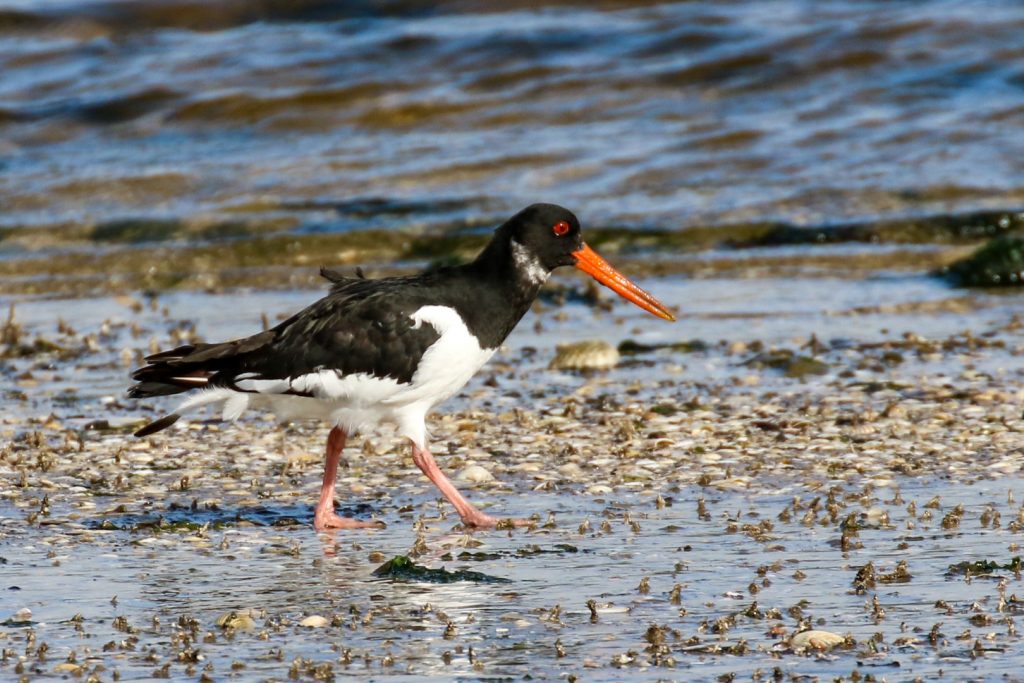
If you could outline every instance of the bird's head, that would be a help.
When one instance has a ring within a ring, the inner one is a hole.
[[[673,314],[660,302],[620,273],[586,244],[582,239],[580,222],[572,212],[558,205],[540,203],[529,206],[511,218],[502,228],[508,230],[514,267],[529,279],[542,282],[554,268],[571,265],[586,273],[621,296],[654,315],[669,321],[675,321]]]

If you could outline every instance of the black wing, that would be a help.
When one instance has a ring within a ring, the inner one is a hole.
[[[329,271],[323,274],[333,282],[331,293],[272,329],[242,339],[216,344],[188,345],[147,357],[147,365],[135,371],[132,376],[138,383],[129,389],[129,397],[141,397],[176,393],[203,386],[234,386],[239,375],[251,379],[288,379],[324,369],[333,369],[343,375],[362,373],[409,383],[424,353],[440,336],[430,324],[413,328],[412,314],[426,302],[419,277],[372,280],[345,277]]]
[[[335,283],[330,294],[274,329],[275,337],[272,342],[246,357],[240,372],[253,372],[270,379],[295,377],[321,369],[333,369],[343,375],[364,373],[383,378],[392,378],[404,383],[410,382],[424,353],[440,336],[431,324],[414,327],[412,316],[425,302],[416,289],[417,278],[389,278],[381,280],[351,279],[343,283]]]

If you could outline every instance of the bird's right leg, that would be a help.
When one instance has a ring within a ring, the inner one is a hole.
[[[329,528],[342,529],[371,528],[380,528],[384,526],[382,522],[376,520],[368,521],[341,517],[334,512],[334,494],[337,470],[339,465],[341,453],[345,445],[347,435],[345,431],[336,425],[329,434],[326,449],[326,459],[319,501],[315,509],[314,518],[314,527],[318,532]]]
[[[413,442],[413,461],[417,466],[435,485],[446,499],[455,507],[464,525],[471,527],[496,527],[502,520],[483,513],[462,496],[449,479],[440,469],[430,452]],[[530,520],[521,520],[515,519],[510,521],[513,526],[526,526],[530,524]]]

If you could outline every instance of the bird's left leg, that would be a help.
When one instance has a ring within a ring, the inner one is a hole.
[[[442,494],[456,509],[464,525],[474,527],[496,527],[502,520],[483,513],[462,496],[449,479],[440,469],[430,452],[413,442],[413,461],[422,472],[435,484]],[[529,520],[510,520],[514,526],[526,526],[530,524]]]
[[[337,469],[340,461],[340,456],[347,438],[346,432],[336,425],[329,433],[326,450],[326,460],[320,496],[314,515],[314,527],[318,532],[329,528],[342,529],[369,528],[383,528],[383,523],[376,520],[367,521],[341,517],[334,512],[334,494]]]

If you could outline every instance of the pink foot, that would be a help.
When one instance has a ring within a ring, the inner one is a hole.
[[[340,459],[340,454],[344,447],[347,436],[344,430],[336,426],[329,432],[326,451],[326,461],[319,500],[314,513],[314,527],[316,531],[323,531],[327,529],[342,529],[385,528],[385,524],[377,520],[367,521],[340,517],[334,511],[334,495],[336,474]]]
[[[466,500],[438,467],[432,455],[425,449],[413,442],[413,461],[417,466],[438,488],[441,493],[456,509],[459,514],[463,525],[467,528],[494,528],[503,529],[529,526],[533,523],[529,520],[519,519],[496,518],[481,512]]]
[[[314,518],[314,527],[316,531],[323,531],[327,529],[344,529],[385,528],[386,526],[382,521],[376,520],[361,520],[341,517],[333,512],[320,513],[318,510]]]
[[[478,510],[474,509],[471,512],[461,517],[462,524],[469,528],[496,528],[505,529],[530,526],[533,522],[531,520],[507,518],[497,518],[483,513]]]

